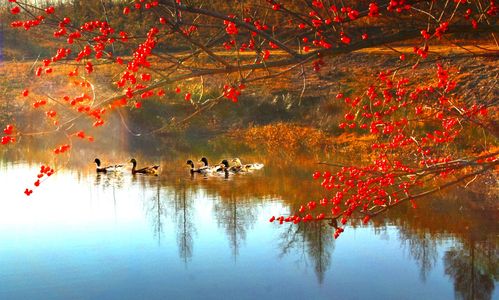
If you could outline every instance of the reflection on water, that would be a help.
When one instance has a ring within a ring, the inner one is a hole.
[[[187,190],[187,182],[183,182],[176,185],[174,192],[171,198],[174,201],[168,206],[173,208],[173,223],[177,224],[176,232],[179,255],[186,264],[192,258],[193,252],[193,240],[196,232],[195,219],[192,213],[194,203],[195,195],[191,193]],[[157,223],[160,223],[161,216],[159,212],[162,206],[158,196],[158,201],[157,207],[158,207]],[[161,236],[161,231],[157,231],[158,236]],[[158,186],[158,194],[159,196],[159,184]]]
[[[427,232],[413,233],[402,227],[399,231],[399,238],[404,249],[408,249],[410,256],[414,259],[418,266],[420,270],[420,277],[422,281],[426,281],[428,275],[435,265],[436,265],[438,257],[438,240],[431,237],[431,235]]]
[[[160,177],[133,176],[126,173],[94,174],[92,164],[85,168],[74,166],[61,171],[48,180],[28,199],[22,193],[28,180],[37,172],[39,165],[1,161],[0,166],[0,179],[2,195],[0,202],[0,299],[49,298],[53,299],[96,298],[108,299],[223,298],[285,298],[394,299],[446,299],[450,298],[475,299],[499,298],[499,293],[495,287],[498,280],[498,226],[496,217],[461,208],[466,204],[456,192],[422,203],[418,210],[402,207],[374,220],[369,226],[353,225],[335,242],[330,225],[323,223],[278,226],[267,221],[270,215],[294,212],[302,201],[320,197],[322,192],[307,181],[315,166],[313,162],[302,161],[290,164],[266,162],[264,170],[253,174],[211,178],[191,177],[181,162],[162,162],[163,173]]]
[[[467,299],[490,299],[495,287],[494,281],[499,280],[498,265],[499,254],[496,246],[488,241],[481,241],[469,240],[464,243],[453,247],[446,251],[444,256],[445,274],[453,279],[456,298]]]
[[[333,237],[331,233],[331,227],[324,223],[301,223],[296,226],[292,226],[282,233],[280,237],[280,244],[281,252],[280,257],[287,255],[292,251],[296,251],[304,261],[311,261],[315,273],[320,284],[323,284],[325,273],[329,268],[331,263],[331,254],[334,249]]]

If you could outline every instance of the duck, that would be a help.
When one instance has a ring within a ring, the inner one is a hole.
[[[223,172],[225,179],[227,179],[229,178],[229,174],[230,168],[227,160],[223,159],[225,160],[222,160],[218,167],[219,169],[216,171],[219,173]]]
[[[224,159],[219,164],[214,167],[214,171],[219,174],[222,173],[225,175],[225,178],[228,178],[229,174],[230,170],[231,172],[231,168],[229,165],[228,160]]]
[[[240,171],[241,169],[237,166],[230,166],[228,161],[229,160],[226,159],[222,160],[218,166],[218,168],[217,172],[222,172],[226,173],[229,172],[236,173]]]
[[[207,168],[212,168],[209,166],[208,159],[206,157],[202,157],[200,161],[201,163],[202,161],[203,165],[202,167]]]
[[[208,169],[208,172],[214,173],[219,172],[223,172],[225,168],[225,166],[223,163],[223,161],[219,164],[218,165],[210,166],[206,157],[201,157],[203,158],[199,161],[202,162],[204,164],[202,168],[204,168]]]
[[[227,159],[223,159],[218,166],[217,166],[219,171],[229,170],[230,168],[229,164]]]
[[[101,167],[101,162],[99,158],[95,158],[94,162],[96,165],[96,172],[98,173],[102,173],[113,172],[120,171],[118,170],[124,166],[122,165],[112,165],[104,167]]]
[[[140,169],[136,169],[137,162],[133,157],[130,161],[133,165],[132,169],[132,173],[133,175],[138,174],[154,175],[158,175],[158,173],[159,165],[148,166]]]
[[[217,173],[224,173],[230,171],[230,167],[228,161],[229,160],[224,159],[218,164],[210,167],[212,171],[212,172]]]
[[[232,167],[235,172],[248,172],[262,169],[264,166],[264,164],[260,163],[242,164],[241,160],[239,158],[235,158],[231,161],[234,163],[234,166]]]
[[[204,165],[197,168],[195,167],[194,162],[190,159],[185,163],[191,167],[190,172],[191,174],[198,173],[205,175],[209,173],[210,173],[210,169],[207,165],[207,161]]]

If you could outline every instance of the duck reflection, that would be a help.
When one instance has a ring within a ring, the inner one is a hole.
[[[107,188],[111,187],[121,189],[124,185],[125,179],[124,175],[120,172],[113,172],[111,173],[96,173],[94,183],[98,186],[102,186],[103,188]]]

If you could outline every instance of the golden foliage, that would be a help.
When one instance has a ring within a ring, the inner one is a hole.
[[[255,126],[245,130],[237,130],[228,134],[233,138],[249,146],[250,148],[255,149],[262,147],[269,152],[295,153],[301,150],[316,150],[328,151],[333,150],[333,138],[321,130],[294,124],[280,123],[276,123],[263,126]]]
[[[254,150],[259,149],[263,149],[269,152],[274,153],[278,152],[297,155],[301,151],[311,151],[318,154],[332,152],[359,151],[363,151],[367,150],[375,137],[368,135],[359,135],[355,133],[343,133],[338,136],[333,136],[319,129],[307,126],[285,123],[276,123],[263,126],[254,126],[247,129],[241,129],[230,132],[229,136],[233,139],[249,147]]]

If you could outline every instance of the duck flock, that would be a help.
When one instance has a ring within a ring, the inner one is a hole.
[[[192,160],[187,160],[187,165],[190,166],[190,174],[199,173],[204,175],[219,174],[223,174],[227,175],[231,173],[235,174],[236,173],[252,172],[253,171],[263,169],[264,165],[260,163],[243,164],[239,158],[233,158],[230,165],[227,159],[222,160],[219,164],[210,166],[206,157],[204,157],[198,162],[202,163],[196,167]]]
[[[210,165],[207,158],[203,157],[198,163],[194,163],[194,161],[190,159],[186,163],[190,168],[190,175],[201,174],[204,176],[215,175],[225,175],[227,178],[230,174],[243,173],[247,173],[262,169],[265,165],[261,163],[251,163],[243,164],[239,158],[232,159],[230,163],[228,159],[224,159],[218,164],[214,165]],[[137,168],[137,161],[133,158],[129,161],[132,165],[131,173],[134,175],[136,174],[153,175],[158,175],[159,169],[159,165],[148,166],[141,168]],[[101,160],[97,158],[93,161],[96,165],[96,173],[121,172],[124,167],[122,164],[117,164],[105,166],[101,166]]]

